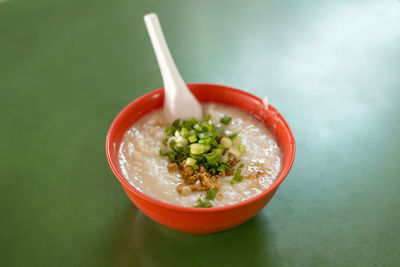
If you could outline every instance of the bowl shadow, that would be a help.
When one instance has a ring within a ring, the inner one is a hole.
[[[260,214],[239,226],[223,232],[205,235],[191,235],[167,228],[153,221],[146,216],[133,205],[129,205],[119,219],[107,242],[107,247],[112,250],[107,252],[108,257],[105,261],[112,266],[226,266],[267,266],[279,263],[279,254],[275,245],[273,234],[266,218]]]

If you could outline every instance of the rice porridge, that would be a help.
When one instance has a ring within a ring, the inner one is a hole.
[[[203,113],[212,115],[209,121],[218,127],[222,125],[227,135],[234,133],[239,133],[241,143],[246,151],[234,163],[240,168],[242,180],[233,184],[232,180],[238,174],[227,171],[216,178],[218,189],[212,201],[212,207],[231,205],[253,197],[265,190],[274,182],[281,170],[281,151],[273,134],[263,123],[249,114],[229,106],[211,103],[203,105]],[[171,170],[171,163],[168,157],[160,154],[160,150],[166,143],[166,128],[168,124],[164,118],[162,108],[145,116],[135,123],[123,136],[118,155],[121,170],[126,180],[138,190],[158,200],[179,206],[194,207],[199,200],[208,197],[206,190],[201,190],[202,186],[200,182],[190,185],[189,192],[184,194],[179,188],[184,189],[188,186],[181,187],[183,182],[182,172]],[[221,123],[224,116],[229,116],[229,124]],[[200,190],[195,190],[200,183]],[[178,162],[175,166],[179,166]]]

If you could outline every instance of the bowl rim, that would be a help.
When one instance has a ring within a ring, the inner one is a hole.
[[[296,149],[294,136],[288,124],[282,115],[270,104],[268,108],[272,108],[283,124],[288,132],[292,148],[289,157],[289,164],[284,167],[278,177],[267,189],[253,197],[243,201],[230,205],[218,207],[203,208],[187,207],[175,205],[158,200],[142,192],[141,192],[128,182],[118,170],[119,165],[116,167],[111,158],[111,135],[119,122],[132,106],[144,99],[154,97],[164,90],[164,88],[159,88],[143,95],[135,99],[123,108],[114,119],[108,131],[106,139],[106,150],[107,160],[115,176],[120,182],[123,185],[130,190],[130,191],[146,201],[158,206],[181,212],[190,213],[210,213],[225,212],[243,207],[264,197],[278,188],[278,187],[287,176],[294,163]],[[259,97],[242,90],[228,86],[208,83],[188,83],[187,86],[203,86],[222,87],[240,94],[246,95],[258,100],[258,101],[262,101]],[[253,114],[243,111],[253,116]]]

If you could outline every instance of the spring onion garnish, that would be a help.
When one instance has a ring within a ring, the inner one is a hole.
[[[218,191],[212,188],[207,192],[206,199],[207,200],[203,200],[200,198],[196,201],[199,203],[194,206],[197,208],[208,208],[212,207],[212,205],[210,201],[211,199],[211,201],[215,199],[217,192]]]
[[[228,138],[233,139],[238,136],[239,133],[235,133],[228,136],[230,137]]]
[[[199,203],[194,206],[197,208],[208,208],[212,207],[212,204],[207,200],[203,201],[200,197],[197,201]]]
[[[188,137],[189,142],[192,143],[196,142],[198,140],[196,135],[192,135]]]
[[[235,170],[234,175],[230,183],[233,185],[234,184],[238,182],[241,182],[243,180],[243,176],[241,174],[242,170],[244,166],[244,164],[242,164]]]
[[[165,149],[160,149],[159,152],[161,156],[167,156],[168,155],[168,151]]]
[[[202,144],[191,144],[190,147],[190,153],[193,154],[202,154],[209,150],[210,148],[210,146]]]
[[[210,189],[209,189],[208,193],[207,191],[206,199],[210,200],[214,200],[216,196],[217,192],[218,191],[212,188]]]
[[[196,160],[193,159],[189,157],[186,159],[186,164],[190,166],[194,166],[196,164]]]
[[[240,144],[239,143],[238,148],[239,152],[242,154],[244,154],[246,151],[246,147],[244,145]]]
[[[189,158],[193,159],[198,166],[202,165],[211,174],[215,174],[226,171],[228,167],[227,160],[231,154],[239,158],[245,149],[242,144],[239,148],[240,139],[236,140],[239,137],[237,133],[228,137],[224,137],[225,133],[223,128],[210,122],[211,114],[205,114],[203,121],[198,121],[195,117],[185,121],[175,120],[170,126],[165,127],[165,132],[168,138],[164,139],[163,143],[167,148],[160,150],[160,155],[164,156],[168,156],[171,162],[175,162],[179,163],[184,162],[188,165],[195,166],[187,163],[192,163],[193,161],[186,161]],[[221,118],[221,123],[230,123],[231,117],[225,116]]]
[[[220,119],[220,122],[226,125],[228,125],[230,123],[231,119],[231,117],[225,115],[225,116]]]
[[[232,140],[230,138],[224,137],[223,137],[220,142],[221,142],[221,143],[225,149],[229,149],[232,145]]]
[[[221,176],[233,175],[231,183],[232,184],[242,181],[243,177],[241,174],[243,164],[233,171],[234,167],[246,151],[238,132],[226,135],[224,128],[211,122],[211,114],[205,114],[203,120],[199,120],[192,118],[184,121],[176,120],[169,126],[165,128],[166,137],[162,142],[163,146],[159,151],[159,155],[168,157],[170,163],[177,163],[178,168],[182,171],[184,167],[186,168],[190,167],[194,171],[185,172],[185,176],[190,174],[197,175],[195,179],[185,185],[193,187],[196,180],[199,179],[199,175],[210,174],[214,180]],[[205,199],[198,199],[196,207],[212,207],[211,201],[216,197],[218,187],[203,186],[194,190],[208,190]],[[227,125],[232,121],[231,117],[225,115],[220,119],[221,125]]]

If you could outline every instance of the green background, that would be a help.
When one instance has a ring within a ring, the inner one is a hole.
[[[208,1],[67,0],[0,0],[0,115],[1,122],[0,237],[0,266],[400,266],[400,5],[399,0],[353,1]],[[204,236],[193,236],[170,230],[151,221],[132,205],[106,163],[105,137],[112,120],[123,107],[139,96],[162,86],[159,70],[143,21],[143,15],[150,12],[158,14],[175,61],[186,82],[218,83],[243,89],[261,97],[268,96],[271,102],[285,117],[292,128],[297,142],[297,153],[293,169],[271,202],[255,218],[240,226],[225,232]]]

